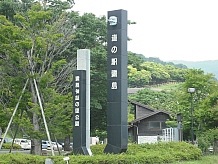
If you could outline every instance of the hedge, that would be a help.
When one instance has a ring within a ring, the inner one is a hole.
[[[76,155],[69,155],[70,159],[69,164],[134,164],[139,164],[143,163],[148,164],[157,164],[170,163],[178,161],[191,160],[197,160],[202,157],[202,153],[200,149],[193,145],[183,142],[167,142],[169,143],[146,144],[139,144],[141,145],[134,144],[128,145],[128,149],[126,153],[118,154],[104,154],[103,151],[106,145],[101,145],[91,146],[93,156]],[[46,158],[51,158],[54,162],[54,164],[64,164],[66,163],[63,159],[64,156],[39,156],[27,154],[0,154],[0,163],[21,164],[29,164],[27,163],[36,164],[44,164]]]

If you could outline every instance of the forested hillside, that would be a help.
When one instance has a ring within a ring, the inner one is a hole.
[[[218,131],[216,128],[218,125],[218,91],[218,84],[216,80],[213,75],[205,72],[201,69],[189,69],[180,64],[179,67],[175,64],[162,62],[158,59],[146,59],[140,55],[137,55],[133,53],[129,53],[129,86],[135,85],[136,88],[141,85],[146,79],[148,84],[160,84],[164,85],[172,81],[177,83],[172,85],[171,84],[171,88],[166,90],[164,89],[149,89],[148,85],[145,89],[140,90],[135,94],[129,95],[129,99],[149,106],[157,110],[162,110],[167,111],[171,113],[172,119],[168,121],[170,127],[177,126],[176,117],[177,114],[181,113],[183,117],[183,125],[184,139],[190,140],[191,119],[194,119],[194,124],[193,124],[195,136],[198,138],[199,145],[205,148],[214,143],[214,136],[218,136]],[[130,108],[129,117],[130,122],[133,119],[134,109]],[[195,88],[195,92],[192,94],[188,93],[188,88]],[[193,114],[191,111],[191,102],[193,102],[193,110]]]
[[[176,65],[172,63],[169,63],[163,62],[156,58],[146,58],[131,52],[129,52],[128,55],[128,71],[129,83],[129,87],[143,87],[146,85],[154,85],[166,83],[171,82],[184,82],[185,78],[184,78],[187,71],[187,68],[183,65]]]
[[[183,121],[184,139],[190,140],[191,116],[191,103],[193,100],[194,115],[193,113],[194,121],[194,129],[196,137],[203,139],[198,142],[207,147],[214,142],[212,138],[218,135],[216,128],[218,124],[218,91],[218,84],[210,74],[206,74],[201,70],[196,70],[188,69],[184,82],[176,85],[171,85],[172,89],[163,90],[165,89],[158,90],[154,90],[147,88],[141,90],[134,94],[129,95],[129,99],[149,106],[155,109],[160,110],[171,112],[172,116],[171,122],[175,122],[171,125],[177,126],[176,121],[176,114],[181,113],[183,117]],[[188,88],[192,88],[191,87],[195,88],[196,92],[192,95],[188,92]],[[130,114],[134,114],[134,110],[130,108],[129,120],[134,119]],[[213,135],[211,138],[208,138],[208,134]],[[205,132],[204,134],[201,132]]]

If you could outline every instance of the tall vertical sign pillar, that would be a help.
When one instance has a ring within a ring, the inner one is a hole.
[[[75,154],[93,155],[92,154],[90,147],[90,50],[86,49],[81,49],[77,51],[77,70],[74,71],[74,85],[73,89],[74,97],[74,117],[73,136],[73,150]],[[78,104],[79,106],[79,116],[77,116],[78,110]],[[78,124],[77,119],[79,119],[80,124]],[[79,82],[77,81],[78,79],[79,77]]]
[[[104,153],[111,153],[116,154],[124,152],[127,150],[128,140],[127,112],[128,101],[127,94],[128,77],[127,76],[127,64],[128,60],[127,53],[127,11],[123,10],[115,10],[113,11],[108,11],[108,22],[107,27],[108,31],[107,38],[108,38],[107,43],[108,52],[107,63],[108,69],[107,73],[108,85],[108,95],[107,99],[108,103],[107,108],[107,136],[108,142],[105,148]]]
[[[86,71],[84,70],[74,70],[73,75],[74,82],[73,83],[73,102],[74,106],[73,119],[73,150],[74,154],[88,154],[87,148],[86,145],[86,103]]]

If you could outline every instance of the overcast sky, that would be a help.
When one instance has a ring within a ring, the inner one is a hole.
[[[137,23],[136,25],[132,25],[128,27],[128,36],[133,40],[128,43],[128,51],[131,51],[135,53],[142,54],[146,57],[157,57],[164,61],[175,60],[197,61],[210,60],[218,60],[218,0],[75,0],[75,5],[73,9],[74,11],[78,11],[82,14],[85,12],[92,13],[98,16],[107,15],[107,11],[123,9],[128,11],[128,19]]]

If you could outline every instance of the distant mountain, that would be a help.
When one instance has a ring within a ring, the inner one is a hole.
[[[215,77],[218,81],[218,60],[214,60],[200,61],[195,61],[197,62],[191,61],[174,60],[170,61],[163,61],[158,58],[154,57],[145,57],[144,55],[140,54],[133,54],[141,58],[142,60],[152,62],[159,63],[165,65],[173,65],[179,68],[191,68],[200,69],[204,71],[206,73],[210,73],[214,74]]]
[[[218,79],[218,60],[214,60],[202,61],[192,62],[194,61],[185,61],[173,60],[175,61],[170,61],[176,64],[183,64],[187,66],[188,68],[192,68],[201,69],[206,73],[211,73],[215,75],[216,79]]]
[[[159,59],[160,58],[152,57],[146,57],[140,54],[134,54],[141,58],[145,61],[157,63],[164,65],[172,65],[179,68],[187,68],[187,66],[181,63],[167,62],[165,62]]]

